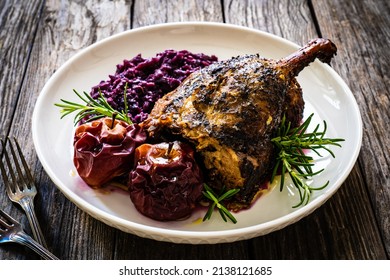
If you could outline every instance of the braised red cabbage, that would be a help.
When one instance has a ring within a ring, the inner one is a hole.
[[[153,107],[156,101],[164,95],[174,89],[188,76],[193,72],[211,64],[219,59],[213,55],[209,56],[202,53],[197,54],[184,50],[179,51],[171,50],[166,50],[158,53],[154,57],[144,58],[140,54],[129,60],[124,60],[122,64],[117,65],[115,74],[109,75],[109,79],[102,81],[91,89],[91,97],[98,98],[101,92],[110,105],[115,109],[119,111],[124,110],[124,98],[123,93],[127,84],[127,98],[128,112],[133,122],[139,123],[146,119]]]

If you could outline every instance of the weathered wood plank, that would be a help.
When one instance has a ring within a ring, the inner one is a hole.
[[[253,251],[256,258],[296,259],[307,258],[321,259],[358,258],[368,259],[377,258],[386,258],[382,249],[372,252],[370,248],[381,248],[381,241],[376,224],[372,221],[375,219],[369,202],[366,197],[365,186],[359,183],[360,170],[356,167],[354,171],[339,191],[324,207],[319,209],[313,214],[296,224],[291,226],[280,232],[254,239]],[[292,41],[301,45],[318,36],[315,24],[315,17],[312,13],[307,1],[229,1],[225,8],[226,22],[248,26],[272,33]],[[334,227],[339,227],[345,229],[339,234],[334,233],[339,231]],[[361,234],[359,239],[355,235],[357,228]],[[338,56],[334,60],[343,62],[342,58]],[[358,246],[366,250],[353,250]],[[333,211],[335,206],[341,213]],[[334,42],[339,45],[339,41]]]
[[[191,0],[165,1],[148,0],[144,1],[135,1],[134,10],[134,17],[132,25],[133,28],[141,26],[145,26],[155,24],[171,22],[194,21],[206,21],[221,22],[223,21],[221,1],[211,0],[206,1],[200,0]]]
[[[35,201],[38,218],[44,226],[44,233],[50,248],[57,255],[64,259],[310,259],[384,259],[389,257],[389,188],[389,136],[386,132],[389,115],[389,92],[386,86],[389,82],[389,58],[386,46],[389,42],[389,26],[389,5],[386,1],[366,2],[313,1],[313,15],[309,2],[302,0],[280,1],[250,0],[246,1],[192,0],[168,1],[151,0],[143,1],[120,0],[116,1],[101,0],[97,1],[27,1],[0,1],[0,39],[2,66],[0,70],[0,135],[5,132],[18,137],[39,186],[39,194]],[[34,152],[30,129],[31,117],[36,99],[45,82],[66,60],[83,48],[101,39],[130,28],[159,23],[190,20],[195,21],[213,21],[239,24],[270,32],[302,45],[312,38],[318,36],[314,21],[318,20],[320,34],[334,39],[340,50],[332,65],[349,84],[359,103],[365,124],[365,139],[359,161],[342,187],[325,205],[297,223],[277,232],[248,241],[214,245],[185,245],[166,243],[140,238],[109,227],[86,214],[69,201],[53,184],[43,170]],[[0,259],[39,259],[36,254],[19,245],[8,244],[0,246]],[[28,227],[28,223],[22,211],[13,206],[5,196],[0,196],[1,207],[6,209]],[[388,249],[386,254],[381,236]],[[377,229],[380,225],[382,237]]]
[[[26,4],[19,1],[0,1],[0,60],[2,64],[0,70],[0,136],[5,136],[8,132],[10,124],[12,120],[15,107],[19,94],[24,75],[29,59],[30,52],[32,45],[40,14],[40,11],[43,1],[30,1]]]
[[[98,1],[45,1],[41,20],[33,46],[25,78],[12,127],[11,134],[19,138],[24,150],[28,152],[27,159],[38,181],[39,191],[36,201],[36,207],[37,215],[42,224],[46,224],[44,231],[48,243],[54,253],[64,259],[111,259],[114,248],[115,230],[94,219],[79,209],[59,192],[44,172],[34,153],[30,127],[32,112],[39,93],[50,76],[68,59],[80,50],[99,40],[129,28],[131,1],[110,1],[106,0]],[[12,251],[6,258],[13,258]],[[31,253],[29,257],[36,258],[35,254]],[[11,69],[17,69],[17,67],[11,64]],[[106,240],[113,240],[111,244]]]
[[[245,241],[224,244],[204,245],[176,244],[156,241],[137,237],[132,237],[124,233],[118,232],[119,236],[116,251],[115,259],[166,259],[173,260],[177,259],[181,260],[190,259],[205,259],[209,260],[234,259],[250,259],[250,256],[246,241]]]
[[[0,72],[0,137],[7,137],[14,117],[14,111],[20,95],[24,94],[21,90],[22,83],[25,79],[26,68],[29,62],[29,58],[40,16],[43,1],[28,1],[28,3],[24,3],[20,1],[0,1],[0,59],[1,63]],[[28,224],[27,220],[15,204],[11,202],[5,194],[5,188],[2,180],[0,180],[0,192],[5,195],[0,195],[0,207],[17,218],[24,225]],[[19,254],[23,255],[26,249],[18,245],[10,244],[4,248],[0,248],[0,255],[5,255],[0,259],[12,259]],[[0,152],[2,148],[0,145]]]
[[[390,166],[390,136],[389,132],[390,114],[389,108],[390,104],[389,76],[390,70],[390,57],[389,53],[390,35],[390,5],[388,1],[320,1],[313,1],[313,6],[323,35],[334,38],[339,42],[339,52],[338,57],[334,64],[334,68],[345,80],[353,92],[361,111],[364,131],[362,147],[359,158],[359,163],[363,174],[362,179],[366,184],[375,214],[375,218],[381,230],[381,234],[387,251],[387,256],[390,257],[390,178],[389,174]]]
[[[282,230],[254,240],[254,254],[261,259],[386,259],[386,254],[382,245],[380,236],[376,227],[375,218],[371,211],[362,211],[360,208],[369,202],[357,168],[355,168],[340,190],[321,207],[312,214],[298,222]]]
[[[139,238],[121,232],[107,226],[95,220],[77,208],[60,193],[49,180],[32,153],[28,157],[29,162],[40,178],[39,184],[41,189],[40,196],[36,198],[38,206],[42,200],[48,207],[37,207],[37,213],[42,223],[50,225],[44,232],[54,252],[64,259],[109,259],[114,258],[118,259],[139,257],[156,258],[183,258],[194,255],[186,252],[200,251],[201,258],[208,256],[215,256],[206,247],[202,247],[161,243],[161,247],[176,247],[176,250],[163,250],[149,251],[145,256],[145,251],[139,248],[149,247],[158,242]],[[13,135],[28,135],[28,127],[21,125],[30,121],[33,105],[40,90],[50,75],[70,57],[79,50],[91,44],[97,40],[122,31],[123,27],[127,28],[129,15],[124,16],[117,25],[99,26],[97,18],[103,14],[98,9],[99,5],[89,7],[77,1],[66,3],[55,1],[48,1],[43,11],[42,20],[44,22],[38,31],[27,76],[36,77],[23,86],[35,92],[35,96],[29,98],[25,97],[21,99],[18,105],[18,112],[22,108],[31,114],[17,114],[15,118],[15,124],[21,124],[12,130]],[[25,138],[22,143],[25,147],[32,147],[31,138]],[[131,253],[128,248],[126,241],[136,246],[135,250]],[[221,258],[226,251],[215,250],[217,258]],[[232,247],[230,251],[233,256],[238,256],[238,250]],[[127,3],[126,7],[117,8],[124,10],[132,5]],[[60,239],[50,238],[61,235]],[[101,1],[103,6],[108,1]],[[116,27],[116,30],[111,30],[112,26]],[[241,252],[240,256],[246,254]],[[37,257],[32,254],[32,258]]]
[[[312,38],[317,37],[315,27],[307,1],[300,0],[276,1],[257,0],[239,1],[229,0],[231,1],[225,1],[224,8],[225,18],[226,22],[239,25],[246,26],[268,32],[292,41],[298,44],[302,45]]]

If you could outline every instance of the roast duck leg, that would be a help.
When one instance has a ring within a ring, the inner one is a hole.
[[[317,58],[323,62],[330,63],[331,58],[336,54],[337,48],[329,39],[315,39],[297,51],[282,59],[278,60],[264,58],[258,55],[245,55],[218,62],[191,74],[178,88],[161,98],[155,105],[149,117],[143,124],[151,139],[169,141],[176,139],[191,143],[196,150],[204,170],[206,183],[215,188],[240,188],[240,192],[236,195],[236,205],[242,208],[250,206],[264,183],[268,178],[274,162],[274,147],[271,140],[280,125],[283,114],[293,126],[298,126],[303,119],[304,103],[301,88],[296,79],[301,70]]]

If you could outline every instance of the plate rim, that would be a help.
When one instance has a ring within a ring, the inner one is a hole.
[[[190,22],[179,22],[163,23],[139,27],[121,32],[100,40],[77,52],[58,68],[45,84],[37,98],[32,117],[32,133],[35,150],[40,161],[45,171],[56,186],[71,202],[94,218],[103,222],[110,226],[132,234],[160,241],[166,241],[176,243],[201,244],[210,244],[231,242],[248,239],[266,234],[285,227],[305,217],[322,205],[338,190],[349,175],[355,164],[360,152],[363,132],[361,114],[355,98],[353,94],[345,82],[334,69],[327,65],[320,65],[326,68],[343,88],[346,89],[350,99],[354,101],[352,105],[354,113],[357,114],[358,139],[354,154],[349,158],[348,167],[344,171],[344,175],[339,177],[333,183],[334,187],[317,197],[315,203],[311,203],[295,211],[275,219],[254,225],[235,229],[227,229],[208,231],[184,231],[175,229],[157,228],[153,226],[138,223],[115,216],[89,204],[89,208],[84,205],[85,201],[77,196],[73,196],[70,190],[62,188],[51,168],[48,165],[38,144],[37,120],[38,110],[44,100],[45,93],[61,74],[62,70],[69,66],[81,56],[98,46],[119,38],[137,32],[141,32],[163,28],[175,28],[188,26],[205,27],[232,28],[239,31],[242,30],[270,38],[298,49],[299,45],[276,35],[263,31],[248,27],[225,23],[213,22]]]

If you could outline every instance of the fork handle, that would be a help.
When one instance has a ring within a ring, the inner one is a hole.
[[[37,219],[34,208],[33,200],[31,199],[29,200],[19,201],[22,203],[20,203],[25,212],[31,227],[32,233],[36,241],[42,245],[43,247],[47,248],[47,245]]]
[[[44,247],[33,239],[23,231],[21,231],[13,235],[11,239],[15,242],[19,243],[19,244],[27,246],[38,254],[43,258],[47,260],[59,260],[57,257],[50,252]]]

